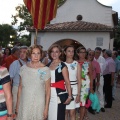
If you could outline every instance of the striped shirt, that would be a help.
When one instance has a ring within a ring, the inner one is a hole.
[[[4,84],[8,83],[9,81],[10,83],[10,78],[9,74],[7,70],[8,69],[4,67],[0,67],[0,120],[5,116],[6,116],[7,112],[7,108],[5,100],[4,92],[3,88]]]

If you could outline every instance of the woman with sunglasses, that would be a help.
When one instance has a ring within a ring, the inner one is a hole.
[[[83,120],[85,116],[86,111],[86,107],[85,106],[88,98],[89,92],[92,92],[93,94],[93,86],[92,79],[93,81],[92,76],[92,67],[91,63],[86,60],[87,55],[86,57],[86,55],[87,53],[85,48],[84,47],[80,47],[77,49],[78,61],[79,65],[82,67],[81,76],[82,81],[81,86],[81,90],[80,105],[80,120]]]

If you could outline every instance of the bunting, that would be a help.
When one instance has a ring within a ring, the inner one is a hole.
[[[28,10],[32,16],[33,24],[36,29],[44,29],[45,25],[53,19],[56,15],[57,8],[58,2],[58,0],[24,0],[24,2],[26,6],[28,9]]]

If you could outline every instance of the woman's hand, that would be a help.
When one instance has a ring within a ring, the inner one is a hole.
[[[16,119],[17,117],[18,112],[15,112],[15,114],[13,114],[13,119]]]
[[[5,120],[13,120],[13,117],[7,117],[7,119]]]
[[[78,103],[80,102],[80,95],[77,95],[76,98],[75,102]]]
[[[98,82],[96,82],[97,89],[99,87],[100,83]]]
[[[47,119],[48,115],[48,109],[45,109],[43,115],[44,120]]]
[[[94,90],[92,89],[90,89],[90,93],[94,93]]]
[[[69,104],[71,102],[71,98],[69,96],[68,98],[65,102],[64,104]]]

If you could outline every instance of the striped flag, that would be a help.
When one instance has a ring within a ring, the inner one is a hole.
[[[24,0],[24,2],[26,6],[28,9],[28,10],[32,16],[33,24],[36,29],[44,29],[45,25],[53,19],[56,15],[57,8],[58,2],[58,0]]]

